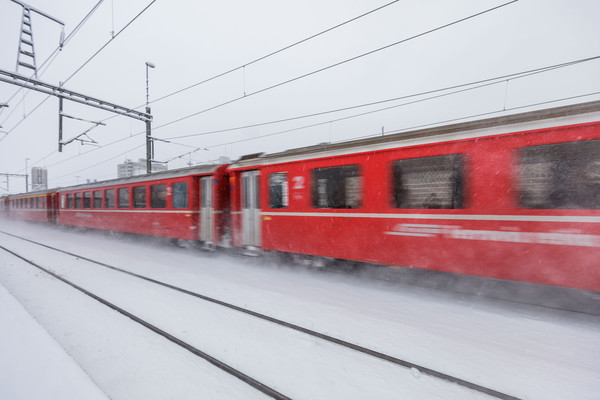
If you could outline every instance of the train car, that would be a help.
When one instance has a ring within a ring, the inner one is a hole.
[[[28,221],[37,222],[56,223],[57,196],[55,189],[51,189],[7,196],[4,203],[5,211],[5,215],[10,218]]]
[[[227,175],[226,165],[207,165],[118,179],[75,186],[58,190],[60,198],[58,222],[62,225],[123,232],[195,241],[199,240],[210,246],[220,243],[226,233],[223,228],[227,226],[225,220],[228,216]]]
[[[252,247],[273,251],[439,271],[595,291],[600,291],[600,102],[587,103],[420,130],[336,144],[324,144],[272,154],[257,154],[245,157],[230,166],[232,240],[235,247]]]
[[[4,197],[0,197],[0,216],[1,218],[5,218],[7,217],[8,209],[8,197],[6,196],[2,196]]]

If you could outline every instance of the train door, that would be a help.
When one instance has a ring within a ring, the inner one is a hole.
[[[261,243],[260,205],[259,204],[259,171],[255,170],[253,171],[246,171],[241,174],[242,182],[242,233],[242,245],[260,247]]]
[[[212,228],[213,224],[213,206],[212,202],[213,198],[213,193],[212,178],[211,176],[201,177],[200,191],[201,189],[200,197],[201,201],[200,210],[200,240],[209,243],[213,243],[213,232]]]
[[[58,207],[58,194],[51,194],[41,198],[43,203],[41,207],[46,209],[47,216],[47,220],[49,223],[56,224],[57,222],[57,216],[56,211]]]

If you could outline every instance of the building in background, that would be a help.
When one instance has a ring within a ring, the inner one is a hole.
[[[141,175],[146,173],[146,159],[139,159],[137,162],[132,160],[127,159],[124,163],[118,165],[118,178],[121,178],[134,176]],[[167,165],[165,164],[153,162],[152,165],[152,172],[159,172],[167,170]]]
[[[39,167],[33,167],[31,170],[32,179],[31,186],[31,191],[46,190],[48,187],[48,178],[47,169]]]

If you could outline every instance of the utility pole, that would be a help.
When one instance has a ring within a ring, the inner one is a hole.
[[[147,115],[150,116],[146,121],[146,171],[149,175],[152,171],[152,162],[154,158],[154,144],[151,136],[151,110],[149,106],[149,81],[148,68],[155,68],[155,66],[152,62],[146,61],[146,106],[145,110]]]
[[[26,164],[25,173],[26,191],[27,194],[29,192],[28,188],[29,190],[28,176],[29,178],[28,169],[28,161],[31,159],[29,158],[25,158],[25,166]]]
[[[0,173],[0,175],[5,176],[6,178],[7,187],[6,190],[8,193],[9,189],[9,177],[26,177],[26,175],[22,174],[16,174],[4,173]]]

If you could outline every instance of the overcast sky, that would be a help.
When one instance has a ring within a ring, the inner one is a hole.
[[[391,2],[384,0],[305,0],[300,2],[231,0],[214,2],[174,0],[105,0],[76,34],[69,36],[86,15],[98,4],[99,0],[26,0],[28,4],[64,22],[65,35],[70,38],[60,53],[39,72],[39,80],[55,85],[64,82],[64,88],[127,107],[143,107],[146,99],[146,60],[157,67],[148,71],[154,136],[172,143],[156,142],[155,160],[168,161],[169,169],[219,160],[220,155],[235,159],[247,153],[280,151],[290,148],[380,134],[463,118],[529,110],[523,106],[541,108],[600,99],[600,86],[600,59],[453,94],[440,92],[274,124],[260,124],[392,99],[600,56],[600,2],[596,0],[521,0],[482,14],[509,1],[483,0],[400,0],[345,25],[275,55],[238,69],[257,59]],[[0,103],[10,104],[0,111],[0,173],[25,173],[25,166],[47,167],[51,188],[117,177],[117,165],[127,159],[145,158],[145,123],[65,100],[63,112],[81,119],[106,122],[87,133],[99,146],[71,143],[58,153],[58,99],[35,92],[19,91],[15,85],[0,82]],[[9,0],[0,0],[0,70],[15,72],[23,7]],[[41,65],[58,46],[62,27],[38,14],[32,15],[36,62]],[[77,136],[92,126],[89,122],[64,119],[64,139]],[[24,192],[24,180],[10,177],[10,192]],[[394,43],[398,44],[331,68],[327,67]],[[229,74],[175,94],[181,90],[233,69]],[[6,194],[7,180],[0,174],[0,195]],[[442,94],[446,96],[406,105],[402,104]],[[20,67],[18,73],[29,76],[31,71]],[[107,46],[83,66],[108,41]],[[538,104],[563,99],[568,100],[542,105]]]

